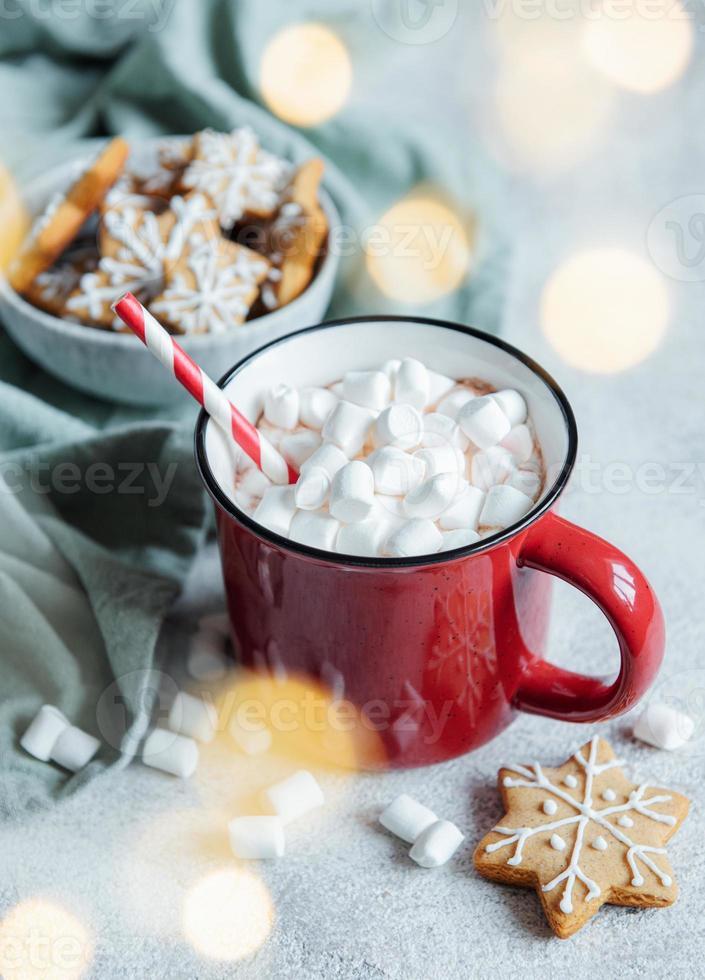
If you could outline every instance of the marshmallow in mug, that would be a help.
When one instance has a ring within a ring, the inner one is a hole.
[[[236,503],[257,522],[280,535],[321,550],[363,557],[414,557],[468,546],[521,520],[537,501],[544,484],[543,460],[523,394],[513,388],[496,391],[479,379],[456,381],[431,370],[412,357],[363,370],[353,370],[328,388],[277,384],[265,393],[263,414],[258,424],[265,436],[274,437],[284,456],[301,473],[295,487],[276,487],[246,463],[236,477]]]

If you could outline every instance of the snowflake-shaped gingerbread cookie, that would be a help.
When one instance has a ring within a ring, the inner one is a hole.
[[[544,768],[537,762],[505,768],[499,772],[499,786],[507,813],[501,821],[478,845],[474,858],[476,868],[484,877],[505,883],[534,887],[539,895],[549,923],[558,936],[565,939],[581,928],[605,903],[639,907],[662,907],[674,903],[678,892],[664,846],[688,814],[689,800],[676,792],[630,782],[608,742],[595,736],[559,769]]]

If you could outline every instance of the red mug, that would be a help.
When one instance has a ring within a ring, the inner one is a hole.
[[[519,388],[528,403],[548,472],[545,491],[529,514],[516,525],[466,548],[412,559],[370,559],[342,556],[295,543],[259,526],[233,503],[236,451],[202,412],[196,427],[196,459],[202,477],[214,501],[225,588],[236,648],[243,665],[314,678],[338,678],[346,698],[377,733],[375,751],[357,761],[364,767],[413,767],[447,760],[482,745],[507,727],[518,710],[573,722],[592,722],[613,717],[632,707],[651,685],[663,657],[665,633],[661,609],[647,579],[628,557],[601,538],[557,516],[557,504],[573,469],[578,446],[574,416],[564,393],[538,364],[505,342],[471,328],[431,319],[382,316],[332,321],[292,333],[245,358],[219,382],[233,402],[254,422],[260,414],[265,390],[273,384],[326,385],[339,380],[347,370],[368,369],[392,358],[414,356],[435,370],[456,378],[479,377],[499,388]],[[561,669],[544,659],[551,600],[551,576],[557,576],[583,591],[603,610],[617,637],[622,663],[614,681]]]

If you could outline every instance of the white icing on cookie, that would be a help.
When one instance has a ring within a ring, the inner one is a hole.
[[[599,835],[592,840],[592,847],[596,850],[601,851],[605,851],[609,845],[603,836]]]
[[[601,796],[604,801],[613,802],[616,798],[616,794],[614,790],[609,787],[602,792]]]
[[[621,815],[623,816],[618,817],[617,823],[623,827],[629,828],[634,826],[634,822],[631,818],[626,815]]]
[[[562,851],[566,848],[566,843],[557,833],[552,833],[550,840],[550,844],[552,848],[558,851]]]
[[[567,774],[563,780],[564,784],[570,788],[576,788],[578,784],[577,778],[572,774]]]
[[[543,811],[546,815],[552,815],[556,813],[558,807],[556,802],[552,799],[546,799],[543,803],[542,807]]]

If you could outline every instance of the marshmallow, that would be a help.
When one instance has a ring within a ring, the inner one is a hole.
[[[456,498],[447,509],[443,511],[439,518],[440,527],[444,530],[451,531],[465,529],[474,531],[477,527],[481,510],[484,503],[485,495],[481,490],[474,486],[466,484],[460,491]]]
[[[245,728],[236,716],[232,721],[229,729],[232,737],[240,749],[248,756],[254,756],[263,754],[271,748],[272,742],[272,735],[269,729],[265,726],[253,728]]]
[[[264,411],[265,418],[271,425],[288,430],[292,430],[297,426],[299,419],[300,396],[297,389],[285,384],[278,384],[269,390],[265,396]]]
[[[53,746],[50,759],[60,766],[72,772],[77,772],[90,762],[100,747],[100,740],[74,726],[69,726],[63,730]]]
[[[523,463],[529,460],[533,453],[534,449],[534,440],[528,427],[524,424],[520,424],[513,427],[508,435],[501,441],[501,446],[507,449],[515,458],[519,463]]]
[[[366,440],[374,417],[369,410],[348,401],[341,401],[336,406],[326,421],[322,431],[324,440],[335,444],[350,458],[356,456],[362,449]]]
[[[385,545],[385,553],[392,557],[399,557],[403,558],[436,553],[440,549],[442,542],[442,535],[432,520],[424,519],[413,519],[406,522],[389,536]]]
[[[196,742],[191,738],[173,733],[165,729],[155,728],[149,735],[145,741],[142,752],[142,761],[148,766],[181,778],[187,778],[192,775],[198,764],[199,752]]]
[[[353,460],[336,473],[331,486],[329,510],[332,516],[343,523],[352,523],[364,520],[372,513],[374,502],[374,477],[371,469],[366,463],[358,460]]]
[[[461,386],[453,390],[440,401],[436,408],[436,412],[450,417],[452,420],[457,421],[459,412],[467,403],[476,397],[467,387]]]
[[[249,496],[258,498],[262,497],[264,493],[272,484],[268,477],[257,467],[250,467],[242,476],[238,482],[238,489]]]
[[[423,418],[424,430],[421,439],[421,445],[426,448],[430,447],[453,446],[464,452],[468,449],[469,441],[455,421],[447,415],[436,412],[427,414]]]
[[[234,819],[228,825],[228,831],[230,844],[233,854],[237,857],[243,859],[264,859],[279,858],[283,856],[285,851],[284,825],[278,816],[242,816]]]
[[[265,437],[275,448],[279,449],[282,439],[288,433],[285,429],[268,424],[266,420],[262,420],[258,425],[259,429]],[[240,455],[238,462],[238,472],[244,472],[252,468],[257,468],[253,460],[243,451]]]
[[[425,829],[415,842],[410,851],[410,857],[420,866],[426,868],[432,868],[440,866],[446,863],[456,851],[465,837],[453,823],[443,820],[438,820]]]
[[[401,364],[401,359],[390,359],[385,361],[381,368],[382,372],[386,374],[390,381],[393,382]]]
[[[339,531],[336,541],[336,549],[337,553],[364,557],[376,557],[382,555],[384,543],[390,532],[390,524],[378,515],[363,521],[342,526]]]
[[[461,485],[461,479],[457,473],[442,473],[434,476],[409,493],[404,499],[404,511],[408,518],[423,518],[432,520],[438,517],[454,500],[457,495]]]
[[[331,484],[331,477],[323,467],[313,466],[305,470],[300,476],[295,488],[295,501],[298,508],[304,510],[317,510],[322,507],[328,496]]]
[[[641,714],[635,725],[633,732],[634,737],[655,747],[671,751],[682,747],[693,735],[695,728],[692,718],[663,703],[655,703],[647,706]]]
[[[323,443],[302,465],[300,469],[301,476],[309,469],[316,467],[320,467],[324,469],[332,479],[336,472],[348,463],[348,458],[342,450],[337,446],[331,443]]]
[[[513,389],[504,389],[493,393],[490,397],[495,400],[508,418],[512,427],[518,426],[526,421],[528,412],[526,401],[520,393]]]
[[[458,415],[458,422],[465,435],[480,449],[487,449],[499,443],[508,435],[512,426],[507,416],[496,400],[491,396],[483,396],[469,401],[463,406]]]
[[[313,775],[308,770],[300,770],[289,777],[265,790],[263,794],[263,801],[266,808],[279,817],[286,824],[315,808],[324,804],[324,798],[322,790]]]
[[[415,448],[421,440],[424,427],[424,420],[418,410],[411,405],[405,404],[397,404],[385,408],[378,417],[375,424],[374,437],[375,444],[380,447],[390,445],[406,450]]]
[[[442,533],[443,540],[440,551],[447,551],[467,547],[482,539],[476,531],[469,529],[456,529]]]
[[[172,732],[191,737],[204,743],[209,743],[214,739],[217,725],[217,712],[214,705],[202,698],[181,691],[176,696],[172,704],[168,717],[168,726]]]
[[[513,487],[504,484],[492,487],[487,493],[479,521],[480,526],[498,529],[503,529],[515,523],[525,516],[534,504],[531,498]]]
[[[293,486],[272,486],[265,493],[255,511],[253,517],[255,521],[281,536],[287,536],[294,515],[296,511],[295,491]]]
[[[531,470],[520,468],[512,473],[506,481],[507,485],[511,486],[525,494],[535,501],[539,494],[542,485],[542,481],[539,474]]]
[[[496,446],[474,454],[471,461],[470,472],[472,484],[484,491],[495,485],[505,483],[514,472],[516,468],[514,458],[510,452],[502,446]]]
[[[424,478],[425,472],[424,462],[416,455],[412,456],[395,447],[389,446],[384,446],[371,454],[366,461],[373,473],[375,491],[380,494],[403,496],[419,485]]]
[[[447,376],[428,369],[429,392],[427,404],[434,405],[439,401],[455,387],[455,381]]]
[[[330,385],[328,390],[329,390],[340,400],[343,396],[343,383],[341,380]]]
[[[379,821],[383,827],[406,842],[413,844],[423,831],[437,821],[436,815],[429,809],[406,794],[401,794],[380,814]]]
[[[20,740],[21,747],[28,753],[40,761],[47,762],[59,736],[70,726],[68,719],[54,706],[45,704],[40,709]]]
[[[401,363],[397,372],[394,384],[394,398],[396,402],[410,404],[419,410],[424,408],[429,400],[429,378],[427,369],[421,362],[413,358],[405,358]]]
[[[361,406],[378,411],[386,407],[390,401],[391,393],[391,383],[387,375],[381,371],[350,371],[345,374],[343,381],[343,397],[348,401]]]
[[[225,636],[217,630],[207,629],[201,629],[190,637],[186,666],[190,676],[199,681],[215,681],[224,677],[227,670],[227,660],[225,654]]]
[[[279,447],[282,454],[286,460],[296,471],[300,472],[301,467],[308,459],[321,445],[321,437],[318,433],[311,430],[304,430],[299,432],[284,436]]]
[[[340,525],[338,521],[325,511],[318,511],[300,510],[294,517],[291,523],[289,535],[291,540],[304,544],[310,547],[333,552]]]
[[[338,398],[330,389],[315,387],[304,387],[300,393],[300,405],[299,410],[301,423],[319,431],[338,402]]]
[[[466,467],[466,458],[461,450],[448,444],[416,450],[413,457],[423,463],[425,475],[427,479],[442,473],[464,474]]]
[[[225,638],[228,638],[230,634],[230,618],[226,611],[221,613],[213,613],[202,616],[199,620],[199,630],[213,631],[221,635]]]
[[[404,522],[407,518],[403,498],[381,494],[375,496],[375,507],[380,514],[396,523]]]

